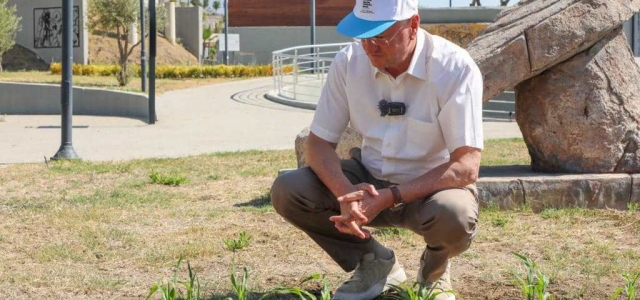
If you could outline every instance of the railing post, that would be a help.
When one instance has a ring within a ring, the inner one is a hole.
[[[318,65],[319,52],[319,48],[320,47],[316,48],[316,50],[314,54],[315,58],[314,56],[314,71],[316,72],[320,71],[318,69],[319,63]]]
[[[292,69],[293,75],[293,84],[294,82],[293,89],[293,98],[296,99],[297,97],[296,88],[298,81],[297,71],[298,51],[297,49],[294,50],[293,67],[293,71]]]
[[[321,76],[320,80],[321,90],[324,85],[324,75],[325,71],[324,73],[325,67],[325,62],[324,60],[321,62],[322,66],[321,75],[319,76]]]
[[[277,89],[277,82],[276,78],[277,74],[276,63],[276,54],[274,53],[272,53],[272,73],[274,88],[274,92],[275,90],[278,94],[279,92]]]

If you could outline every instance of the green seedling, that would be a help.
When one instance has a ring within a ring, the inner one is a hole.
[[[152,170],[151,174],[150,175],[151,183],[156,184],[169,185],[174,186],[178,186],[186,182],[187,178],[183,176],[175,174],[169,175],[162,175],[157,172],[158,171]]]
[[[629,203],[627,204],[627,208],[629,211],[634,213],[640,211],[640,202],[638,203]]]
[[[526,278],[514,273],[515,279],[514,283],[521,288],[522,293],[526,300],[552,300],[553,296],[548,292],[546,291],[549,284],[549,278],[540,270],[535,262],[521,254],[513,253],[525,266],[526,270]]]
[[[412,286],[405,283],[393,284],[387,284],[389,290],[382,295],[382,299],[405,300],[435,300],[440,294],[447,293],[454,294],[454,292],[450,290],[448,291],[435,291],[434,287],[423,284],[424,283],[415,282]]]
[[[638,283],[640,276],[640,271],[635,274],[626,274],[622,276],[625,281],[625,285],[615,290],[615,291],[610,300],[617,299],[619,295],[623,293],[627,296],[626,300],[635,300],[636,291],[636,287]]]
[[[174,272],[173,279],[165,283],[162,282],[158,284],[153,285],[150,289],[150,291],[146,299],[150,299],[157,291],[160,291],[162,300],[174,300],[178,299],[178,286],[177,273],[182,261],[182,257],[181,256],[175,267]]]
[[[201,287],[200,282],[195,271],[191,267],[189,262],[187,262],[188,271],[189,275],[189,280],[180,282],[186,289],[186,294],[184,298],[186,300],[197,300],[201,299]]]
[[[200,282],[195,271],[191,267],[190,263],[187,262],[189,277],[189,281],[182,281],[178,280],[177,273],[183,260],[182,255],[176,264],[172,280],[165,283],[154,284],[150,289],[150,291],[146,299],[150,299],[156,292],[160,291],[162,300],[174,300],[178,299],[189,300],[201,300],[201,289]],[[184,286],[186,290],[185,295],[180,291],[179,286],[180,285]]]
[[[248,274],[248,270],[245,266],[243,269],[241,280],[237,280],[240,279],[236,277],[236,267],[235,262],[232,266],[231,282],[232,286],[232,291],[235,293],[237,300],[247,300],[249,292],[247,285]],[[231,300],[234,298],[228,297],[227,300]]]
[[[330,288],[329,284],[324,275],[316,273],[302,280],[300,283],[301,284],[314,280],[321,280],[322,284],[321,294],[319,298],[307,291],[303,289],[295,287],[277,287],[271,290],[261,297],[260,300],[270,296],[279,294],[280,295],[288,294],[289,295],[294,295],[298,296],[302,300],[331,300]]]
[[[241,250],[248,246],[251,238],[245,231],[243,231],[239,233],[238,239],[224,239],[223,241],[225,245],[225,249],[226,249],[235,253],[237,250]]]
[[[238,239],[224,239],[225,249],[233,252],[232,265],[231,276],[230,276],[232,288],[233,292],[235,293],[238,300],[246,300],[249,294],[247,284],[248,280],[248,269],[244,266],[241,278],[236,277],[237,275],[237,270],[236,259],[237,251],[246,248],[249,244],[251,237],[244,231],[239,233]],[[232,299],[231,297],[226,299]]]

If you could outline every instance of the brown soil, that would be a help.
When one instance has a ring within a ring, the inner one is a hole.
[[[116,63],[119,57],[117,42],[115,38],[110,36],[91,34],[89,40],[90,64],[112,64]],[[165,64],[178,65],[198,65],[198,59],[179,44],[173,45],[166,39],[162,36],[158,36],[157,43],[157,49],[156,64],[161,65]],[[129,58],[130,63],[140,64],[140,45],[133,52]],[[149,52],[147,49],[147,59],[149,56]]]
[[[30,50],[20,45],[16,45],[13,47],[2,56],[2,66],[5,71],[33,70],[38,70],[43,71],[49,69],[49,64],[47,63]]]

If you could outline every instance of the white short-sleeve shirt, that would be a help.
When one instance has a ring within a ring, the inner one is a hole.
[[[420,29],[417,36],[417,43],[409,68],[396,78],[372,66],[361,44],[355,42],[342,49],[334,58],[310,128],[316,136],[336,144],[348,124],[363,135],[362,161],[374,177],[396,183],[403,183],[414,179],[449,160],[450,153],[459,147],[466,146],[483,149],[482,112],[482,97],[483,87],[482,76],[476,64],[465,50],[446,40]],[[377,104],[382,100],[405,103],[406,113],[401,116],[382,116]]]

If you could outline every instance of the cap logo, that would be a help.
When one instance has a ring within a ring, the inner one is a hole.
[[[361,13],[366,14],[375,14],[371,9],[372,4],[372,0],[363,0],[362,5]]]

